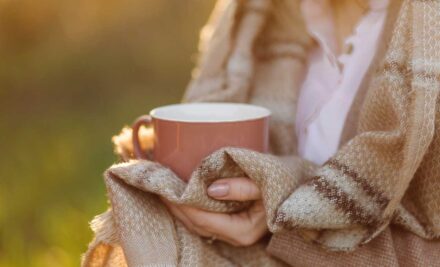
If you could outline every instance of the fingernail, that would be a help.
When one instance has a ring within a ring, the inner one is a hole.
[[[215,184],[215,183],[208,187],[208,195],[214,197],[222,197],[226,196],[229,192],[229,185],[225,183],[221,183]]]

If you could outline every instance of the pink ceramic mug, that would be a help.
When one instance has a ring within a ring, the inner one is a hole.
[[[191,103],[189,104],[179,104],[160,107],[152,110],[149,115],[140,116],[133,124],[133,137],[134,153],[137,158],[154,160],[168,167],[187,182],[191,174],[203,158],[220,148],[228,146],[245,148],[261,152],[267,152],[268,148],[269,123],[270,111],[265,108],[253,105],[233,103]],[[139,138],[139,128],[143,125],[154,128],[154,143],[152,156],[141,149]]]

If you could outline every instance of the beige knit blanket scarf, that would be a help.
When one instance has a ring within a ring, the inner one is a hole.
[[[295,230],[307,240],[330,250],[351,250],[371,240],[390,224],[398,224],[424,238],[438,238],[440,234],[440,109],[439,105],[440,75],[440,1],[404,0],[401,6],[387,47],[387,51],[372,79],[359,120],[358,134],[346,144],[324,166],[315,166],[295,157],[294,115],[296,104],[296,94],[303,74],[305,49],[310,41],[305,32],[298,11],[298,1],[228,0],[219,2],[207,27],[202,31],[201,58],[198,69],[185,97],[186,101],[224,101],[249,102],[269,107],[273,112],[271,134],[272,156],[235,148],[226,148],[206,158],[194,172],[189,183],[185,184],[169,170],[153,162],[130,160],[131,148],[124,140],[129,131],[114,139],[119,153],[126,162],[114,165],[106,171],[104,177],[111,208],[91,223],[96,235],[83,259],[83,266],[280,266],[284,264],[266,254],[264,242],[245,248],[237,248],[218,241],[210,244],[204,239],[189,233],[180,223],[171,217],[157,195],[164,197],[172,202],[186,204],[217,212],[233,212],[247,207],[250,203],[216,201],[206,196],[206,187],[217,178],[244,175],[255,181],[262,191],[269,230],[278,234]]]

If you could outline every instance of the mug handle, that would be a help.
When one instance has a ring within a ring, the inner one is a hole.
[[[152,119],[150,115],[145,115],[138,117],[135,121],[132,126],[132,142],[133,144],[134,156],[138,159],[154,160],[153,159],[151,152],[144,152],[140,144],[139,135],[139,130],[142,125],[146,126],[147,127],[151,127],[152,123]]]

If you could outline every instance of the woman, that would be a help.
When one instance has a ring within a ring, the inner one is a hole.
[[[357,113],[362,102],[372,70],[376,68],[386,48],[396,15],[401,7],[399,1],[358,0],[354,1],[304,0],[299,5],[309,37],[313,40],[299,40],[307,49],[305,60],[304,72],[297,70],[297,66],[291,66],[290,73],[277,73],[288,88],[300,88],[295,123],[298,142],[297,150],[300,157],[321,165],[337,152],[338,147],[355,135],[350,128],[355,127]],[[171,212],[184,223],[187,228],[201,236],[222,240],[238,246],[245,246],[255,243],[268,232],[265,215],[265,211],[262,207],[261,194],[257,185],[245,177],[219,179],[208,188],[208,193],[211,197],[221,200],[256,201],[254,205],[243,213],[233,214],[212,213],[188,206],[182,206],[166,203]],[[293,235],[289,237],[281,236],[274,236],[269,247],[269,252],[294,265],[311,265],[311,262],[304,262],[303,252],[318,257],[333,257],[328,255],[309,251],[314,249]],[[254,28],[244,35],[245,40],[238,39],[235,50],[229,59],[229,74],[233,76],[237,71],[237,76],[230,79],[244,79],[237,82],[236,88],[244,87],[245,79],[254,79],[258,81],[258,77],[246,77],[246,63],[246,57],[250,57],[250,47],[256,42],[251,38],[266,38]],[[366,255],[379,257],[379,259],[367,259],[371,265],[377,260],[377,265],[391,258],[389,249],[380,251],[378,242],[372,242],[355,255],[347,256],[334,255],[335,260],[340,264],[346,262],[368,264],[361,258]],[[399,246],[433,246],[440,252],[440,244],[426,243],[417,237],[393,228],[387,230],[378,238],[383,242],[397,242]],[[195,79],[186,96],[188,100],[202,101],[211,100],[213,93],[200,92],[205,85],[196,85],[204,80],[200,77],[207,74],[215,63],[209,62],[214,55],[207,55],[201,67],[199,78]],[[242,18],[244,24],[253,19],[257,20],[267,12],[262,1],[248,1],[244,13],[249,13],[248,18]],[[287,56],[297,59],[298,55],[279,44],[279,55],[269,55],[263,60],[285,60],[287,65]],[[230,94],[224,93],[222,100],[242,100],[247,97],[238,93],[242,89],[229,88]],[[403,259],[409,263],[421,255],[433,255],[432,250],[416,255],[406,250],[411,256],[400,255],[401,251],[397,251],[396,257],[399,262]],[[288,21],[278,8],[277,20],[293,27],[296,21]],[[292,112],[293,103],[291,108],[286,108],[285,112]],[[237,62],[237,70],[232,62],[235,58]],[[440,175],[438,168],[432,175]],[[390,123],[383,117],[383,124]],[[277,151],[285,154],[291,151]],[[300,249],[300,244],[308,249]],[[436,210],[436,218],[440,211]],[[440,182],[436,179],[437,187]],[[289,74],[294,77],[287,78]]]
[[[254,201],[250,207],[239,213],[215,212],[197,208],[197,203],[181,205],[160,193],[169,211],[195,236],[184,236],[178,225],[172,238],[163,238],[153,250],[175,240],[184,244],[199,244],[190,248],[199,250],[192,262],[203,265],[204,256],[239,259],[233,263],[244,265],[238,260],[257,258],[260,252],[253,244],[263,244],[262,238],[273,232],[267,250],[276,258],[294,266],[437,266],[440,261],[440,196],[440,119],[440,67],[440,3],[436,1],[364,0],[313,0],[291,1],[248,0],[244,1],[219,1],[211,21],[202,33],[201,51],[202,55],[198,68],[185,96],[185,101],[224,101],[247,102],[266,106],[272,110],[271,141],[272,152],[280,157],[275,160],[252,154],[227,152],[245,170],[249,177],[233,177],[215,180],[207,190],[209,196],[218,200]],[[114,200],[114,172],[106,179],[114,209],[111,215],[120,229],[119,237],[127,261],[132,264],[149,263],[168,251],[163,249],[146,257],[147,251],[133,249],[146,239],[137,238],[128,241],[124,236],[132,234],[131,228],[124,227],[119,202]],[[86,256],[85,265],[94,267],[104,248],[95,242]],[[278,162],[286,162],[295,183],[282,178]],[[149,215],[139,216],[156,200],[149,199],[144,208],[126,213],[142,218]],[[108,232],[97,230],[97,240],[110,240]],[[207,238],[213,247],[202,246],[195,235]],[[244,165],[247,158],[253,158],[260,169]],[[129,155],[130,150],[118,141],[121,155]],[[178,263],[184,265],[191,260],[173,254]],[[265,258],[258,263],[277,266],[277,262]],[[271,201],[279,191],[284,193],[281,202]],[[230,249],[217,239],[241,248]],[[180,255],[189,255],[184,246],[180,246]],[[157,240],[162,231],[149,241]],[[131,180],[129,184],[140,184]]]

